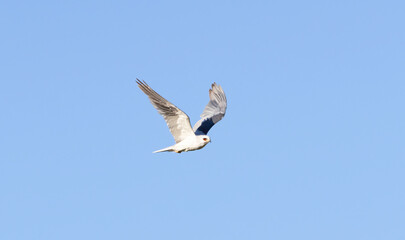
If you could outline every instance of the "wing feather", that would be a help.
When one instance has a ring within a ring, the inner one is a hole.
[[[195,134],[191,127],[190,120],[187,114],[186,114],[174,105],[157,93],[143,81],[143,82],[137,79],[137,83],[139,88],[148,96],[152,104],[164,118],[170,131],[174,138],[176,143],[180,142],[186,138]]]
[[[193,130],[196,135],[206,135],[211,128],[225,116],[227,105],[227,100],[224,92],[221,86],[214,82],[212,85],[212,89],[209,90],[209,94],[210,100],[206,106],[202,114],[200,115],[201,119],[194,125]]]

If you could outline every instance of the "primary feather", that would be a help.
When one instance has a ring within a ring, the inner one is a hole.
[[[188,116],[182,111],[174,105],[157,93],[144,82],[141,82],[138,78],[137,80],[138,86],[149,98],[152,104],[164,118],[170,130],[170,131],[174,138],[176,143],[178,143],[182,141],[188,137],[195,135],[191,127],[190,120]]]
[[[206,106],[202,114],[200,115],[201,119],[194,125],[193,130],[196,135],[206,135],[211,128],[225,116],[227,105],[227,100],[224,92],[221,86],[214,83],[212,85],[212,89],[209,90],[209,94],[210,100]]]

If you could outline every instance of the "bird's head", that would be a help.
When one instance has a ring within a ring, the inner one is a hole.
[[[209,144],[207,143],[211,142],[211,140],[209,136],[205,135],[201,135],[199,136],[202,141],[203,142],[205,143],[203,144]]]

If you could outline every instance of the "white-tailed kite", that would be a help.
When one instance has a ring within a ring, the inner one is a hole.
[[[171,103],[157,93],[143,81],[143,82],[137,79],[138,86],[149,98],[152,104],[164,118],[176,143],[173,145],[154,152],[155,153],[159,152],[172,151],[179,153],[201,149],[211,141],[209,136],[206,135],[213,125],[215,124],[223,118],[225,114],[227,106],[227,100],[223,89],[215,83],[212,84],[212,89],[209,90],[210,101],[206,106],[202,114],[200,116],[201,118],[192,129],[188,115]]]

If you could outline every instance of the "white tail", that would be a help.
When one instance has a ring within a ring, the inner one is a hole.
[[[164,148],[153,152],[154,153],[164,152],[169,151],[173,151],[173,148],[171,147],[166,147],[168,148]]]

